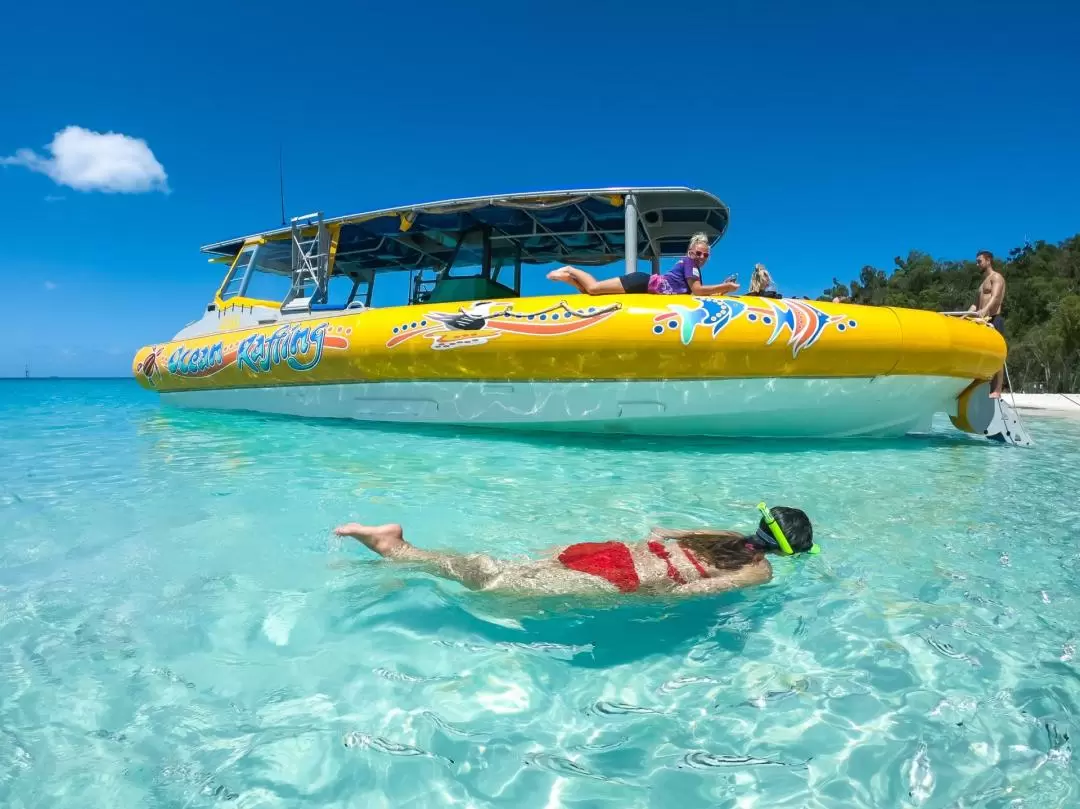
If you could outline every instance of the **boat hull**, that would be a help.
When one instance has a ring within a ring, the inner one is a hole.
[[[522,429],[674,435],[757,436],[895,435],[925,423],[932,413],[954,410],[957,397],[975,381],[989,379],[1005,359],[1004,341],[991,327],[923,311],[758,298],[625,295],[597,297],[536,298],[405,307],[327,314],[244,328],[227,328],[237,322],[227,309],[221,312],[221,328],[205,335],[142,348],[132,363],[137,380],[177,406],[390,422],[455,424]]]
[[[948,411],[968,382],[954,377],[892,377],[825,379],[770,378],[766,379],[591,382],[388,382],[187,391],[163,394],[162,402],[179,407],[379,422],[466,426],[520,430],[605,433],[664,436],[797,437],[901,436],[928,422],[935,413]]]

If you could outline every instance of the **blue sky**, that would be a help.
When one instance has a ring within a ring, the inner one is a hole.
[[[816,294],[836,276],[846,281],[868,263],[889,269],[894,256],[915,248],[950,258],[970,257],[980,248],[1002,253],[1028,239],[1058,240],[1080,231],[1079,58],[1073,35],[1080,23],[1076,4],[975,2],[876,4],[857,2],[500,2],[305,5],[278,3],[91,4],[60,1],[46,10],[24,2],[5,9],[0,58],[4,103],[0,118],[1,273],[9,302],[0,350],[0,375],[21,375],[28,360],[35,375],[126,375],[138,346],[168,337],[199,314],[221,277],[198,251],[199,245],[279,225],[277,147],[284,147],[288,215],[320,209],[331,215],[450,197],[568,187],[683,184],[712,190],[732,208],[731,225],[706,270],[706,281],[737,271],[745,285],[754,261],[766,263],[784,294]],[[115,176],[100,176],[79,163],[79,129],[53,143],[68,126],[142,140],[149,152]],[[526,295],[556,290],[539,272],[526,275]],[[402,303],[387,285],[376,304]]]

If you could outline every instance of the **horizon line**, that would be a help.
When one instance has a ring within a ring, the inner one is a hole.
[[[14,376],[0,375],[0,380],[34,381],[53,380],[115,380],[132,379],[133,382],[135,377],[127,375],[103,376],[65,376],[53,375],[24,377],[26,376]]]

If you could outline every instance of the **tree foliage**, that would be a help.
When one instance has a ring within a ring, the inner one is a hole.
[[[1004,334],[1009,350],[1007,368],[1014,391],[1073,393],[1080,391],[1080,233],[1056,245],[1040,241],[1013,249],[1005,262],[995,259],[995,265],[1006,279],[1006,294],[1003,304]],[[981,275],[974,261],[937,261],[927,254],[913,251],[906,258],[896,257],[892,273],[864,265],[857,278],[845,284],[834,278],[832,287],[825,290],[818,300],[849,299],[854,303],[946,311],[965,311],[975,302]]]

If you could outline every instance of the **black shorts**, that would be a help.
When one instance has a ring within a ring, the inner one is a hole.
[[[649,284],[650,274],[643,272],[634,272],[623,274],[620,278],[624,291],[630,294],[634,294],[649,293]]]
[[[1003,334],[1003,330],[1004,322],[1003,317],[1000,313],[990,318],[990,323],[998,332]]]

